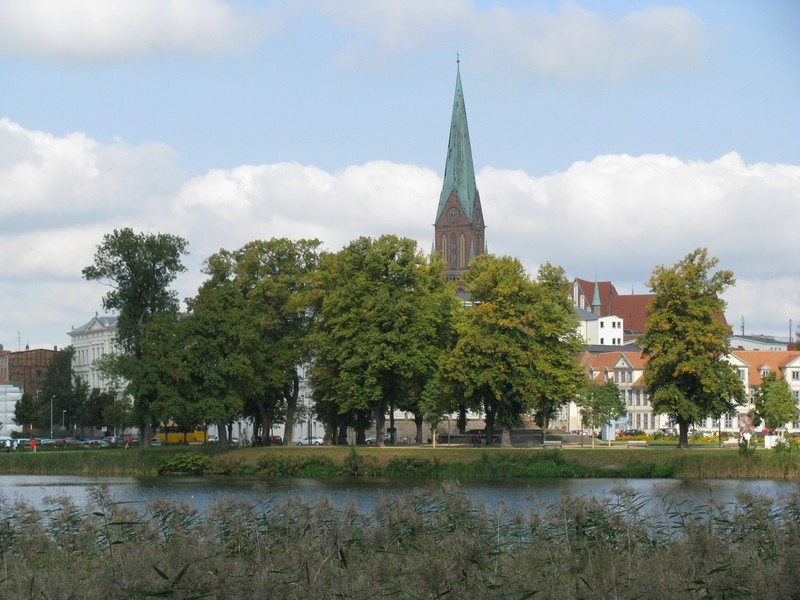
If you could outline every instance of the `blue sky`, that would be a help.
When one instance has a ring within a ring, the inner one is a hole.
[[[458,53],[477,176],[487,222],[489,251],[519,257],[532,273],[545,260],[565,267],[568,276],[614,281],[621,292],[644,292],[653,266],[673,264],[701,245],[737,276],[737,285],[726,294],[728,320],[739,331],[789,336],[789,321],[800,322],[800,268],[797,263],[800,208],[800,40],[800,4],[791,1],[615,2],[298,0],[294,2],[199,0],[0,0],[0,206],[5,259],[0,266],[0,342],[7,348],[67,345],[70,331],[101,309],[103,288],[80,278],[103,234],[120,227],[182,235],[190,242],[189,272],[176,283],[182,297],[193,295],[202,279],[201,261],[220,248],[234,249],[257,237],[318,237],[333,251],[358,236],[391,233],[412,237],[429,250],[445,157]]]

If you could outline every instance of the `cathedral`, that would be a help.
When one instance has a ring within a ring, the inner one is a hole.
[[[434,250],[441,255],[445,265],[447,281],[458,281],[474,257],[486,251],[485,236],[485,227],[479,193],[476,186],[473,162],[463,93],[460,75],[460,65],[457,61],[457,74],[443,186],[440,197],[434,224],[435,230]]]

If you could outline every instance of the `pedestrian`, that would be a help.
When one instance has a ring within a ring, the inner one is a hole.
[[[5,443],[6,452],[9,453],[11,452],[12,444],[11,440],[10,438],[6,440]]]
[[[473,438],[473,447],[478,447],[478,449],[481,445],[481,436],[480,432],[477,432]]]
[[[126,440],[125,448],[126,450],[129,449],[132,442],[132,438],[130,437],[129,436]]]
[[[32,451],[32,452],[36,453],[37,451],[37,440],[34,438],[32,438],[30,442],[30,447]]]

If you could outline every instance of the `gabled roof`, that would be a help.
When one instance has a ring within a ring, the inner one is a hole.
[[[457,65],[457,75],[446,163],[442,189],[435,222],[438,221],[452,193],[456,194],[466,218],[472,224],[476,193],[476,186],[471,147],[468,129],[466,112],[460,75],[460,65]]]
[[[642,356],[641,352],[637,351],[611,351],[593,355],[590,360],[581,363],[591,368],[595,371],[601,371],[606,368],[613,372],[616,365],[620,364],[619,368],[627,368],[628,364],[633,370],[643,370],[645,366],[646,361]]]
[[[644,332],[648,311],[648,305],[654,294],[632,294],[630,295],[614,295],[609,304],[609,313],[619,317],[623,319],[625,330],[637,335]]]
[[[791,367],[800,368],[800,351],[741,350],[732,350],[730,354],[737,358],[745,364],[748,368],[748,381],[749,385],[760,385],[763,380],[761,374],[761,370],[766,367],[772,372],[779,373],[782,378],[784,377],[785,369]]]
[[[576,278],[575,281],[578,285],[581,292],[586,299],[590,307],[594,299],[596,290],[599,298],[601,309],[601,315],[606,316],[611,315],[608,311],[610,301],[612,296],[616,296],[617,292],[613,285],[610,281],[597,281],[595,282]]]
[[[117,327],[118,317],[116,316],[99,316],[95,315],[90,321],[76,328],[74,328],[67,334],[72,335],[82,333],[89,331],[102,329],[113,328]]]

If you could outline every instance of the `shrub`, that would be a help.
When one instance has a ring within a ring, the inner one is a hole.
[[[209,462],[208,457],[204,455],[195,453],[180,453],[161,457],[158,462],[158,469],[159,473],[189,473],[196,474],[204,472]]]
[[[332,460],[324,456],[312,455],[280,455],[266,454],[258,458],[255,469],[258,474],[272,477],[297,476],[332,476],[336,474],[336,470]]]

